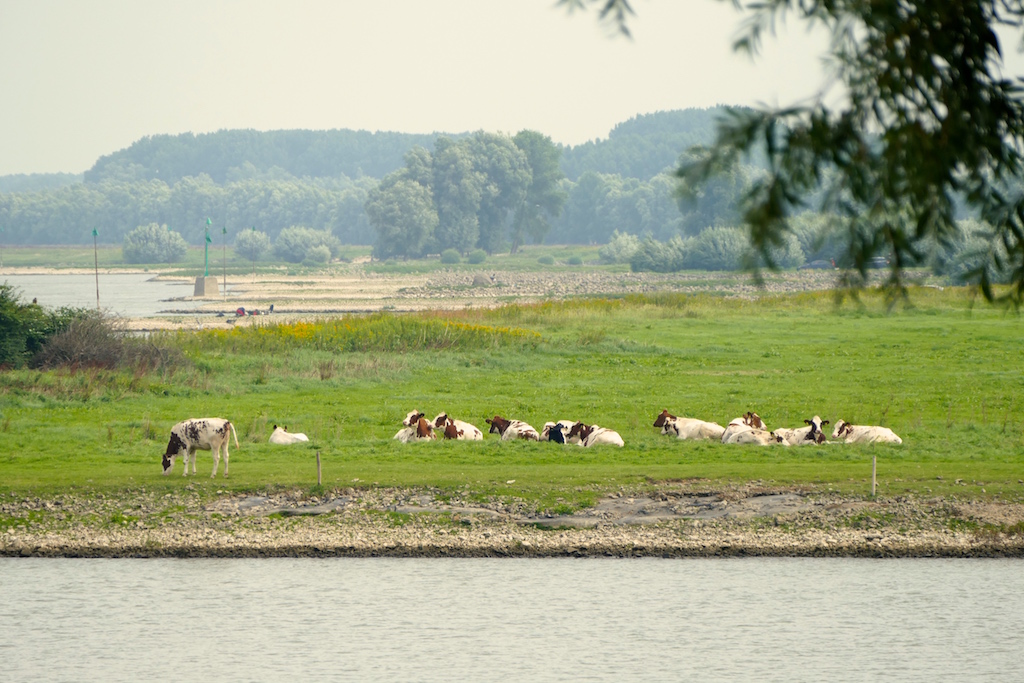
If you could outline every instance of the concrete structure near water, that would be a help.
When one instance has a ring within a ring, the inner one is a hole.
[[[195,284],[194,297],[198,297],[219,296],[219,289],[218,278],[214,276],[197,276]]]

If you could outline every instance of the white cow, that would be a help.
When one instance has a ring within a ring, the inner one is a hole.
[[[726,428],[713,422],[709,422],[693,418],[678,417],[663,410],[656,419],[653,426],[660,427],[662,434],[671,434],[681,439],[713,439],[720,440]]]
[[[822,429],[823,426],[829,424],[829,420],[822,420],[819,416],[815,415],[811,420],[803,420],[807,426],[798,428],[778,428],[774,430],[775,435],[782,437],[790,445],[812,445],[824,443],[825,439]]]
[[[173,467],[175,458],[184,453],[184,476],[188,475],[190,457],[192,465],[192,474],[196,474],[196,450],[211,450],[213,457],[213,470],[211,478],[216,476],[222,449],[225,464],[224,477],[228,477],[229,457],[229,432],[233,436],[237,447],[239,447],[236,431],[230,421],[222,418],[196,418],[180,422],[172,427],[169,442],[162,461],[164,475],[169,474]]]
[[[789,443],[779,436],[772,432],[761,429],[748,429],[734,433],[723,443],[730,444],[781,445],[789,447]]]
[[[616,431],[601,427],[595,424],[589,426],[581,422],[577,422],[572,428],[569,433],[566,440],[571,443],[576,443],[584,447],[588,447],[596,445],[612,445],[623,447],[624,441],[621,436]]]
[[[489,433],[500,434],[502,440],[509,440],[522,439],[539,441],[539,434],[532,426],[525,422],[520,420],[509,420],[496,415],[493,419],[489,418],[485,420],[490,426]]]
[[[833,439],[843,439],[845,443],[889,443],[902,444],[902,439],[889,428],[878,426],[853,425],[843,420],[838,420],[832,435]]]
[[[740,432],[756,429],[764,431],[768,431],[760,416],[752,412],[747,412],[743,416],[733,419],[727,426],[722,434],[721,439],[722,443],[730,443],[734,435]]]
[[[475,426],[467,422],[451,418],[445,413],[441,413],[434,418],[433,425],[434,429],[442,430],[445,439],[470,440],[483,440],[482,432]]]
[[[309,442],[308,437],[303,433],[292,433],[287,431],[287,427],[280,427],[275,424],[273,431],[269,439],[269,443],[280,445],[288,445],[301,442]]]

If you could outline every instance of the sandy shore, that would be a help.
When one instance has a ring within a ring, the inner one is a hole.
[[[749,489],[709,492],[668,485],[635,493],[622,490],[573,515],[557,516],[535,512],[514,501],[474,502],[428,490],[395,489],[341,490],[310,498],[294,491],[260,495],[204,492],[191,485],[180,493],[126,492],[118,496],[66,494],[49,499],[0,497],[3,530],[0,534],[0,556],[129,557],[264,557],[289,556],[518,557],[658,557],[783,556],[888,557],[1024,557],[1024,504],[909,498],[865,500],[793,491]]]

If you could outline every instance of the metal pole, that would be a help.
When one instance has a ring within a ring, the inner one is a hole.
[[[222,247],[223,271],[223,290],[224,298],[226,298],[227,291],[226,270],[226,225],[222,230],[223,243]]]
[[[320,452],[318,451],[316,452],[317,468],[317,472],[318,486],[322,486],[321,465],[321,459]]]
[[[97,248],[98,231],[94,229],[93,231],[94,243],[94,267],[96,286],[96,290],[97,310],[100,311],[100,296],[98,274],[98,246]]]

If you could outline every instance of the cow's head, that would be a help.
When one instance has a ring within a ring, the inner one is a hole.
[[[175,458],[185,449],[187,452],[187,447],[178,434],[172,431],[166,451],[162,458],[163,475],[169,474],[173,468]]]
[[[671,433],[678,437],[680,429],[678,424],[675,419],[669,419],[664,422],[662,428],[662,434],[665,435]]]
[[[424,413],[414,410],[409,412],[405,418],[402,423],[405,426],[410,427],[415,426],[419,419],[424,417]]]
[[[844,420],[840,419],[836,424],[831,438],[837,439],[843,437],[851,431],[852,425]]]
[[[673,415],[668,412],[667,409],[663,409],[661,413],[657,416],[652,426],[658,428],[664,427],[666,420],[670,418],[674,420],[676,416]]]
[[[789,443],[782,436],[777,434],[774,432],[769,432],[770,436],[775,443],[783,445],[788,447]]]
[[[446,413],[441,413],[436,416],[433,422],[433,426],[436,428],[443,428],[448,423],[450,419]]]
[[[547,440],[559,443],[565,443],[565,436],[563,433],[564,425],[556,423],[547,428]]]
[[[485,420],[490,425],[489,433],[503,435],[510,424],[510,421],[499,416],[495,415],[493,419],[489,418]]]
[[[813,441],[815,435],[821,433],[822,426],[829,424],[829,420],[822,420],[819,416],[815,415],[811,420],[804,419],[805,424],[809,426],[810,430],[807,435],[806,438]]]
[[[592,431],[593,428],[581,422],[578,422],[573,425],[566,438],[571,438],[578,436],[583,441],[585,441]]]
[[[744,414],[744,422],[749,426],[756,429],[766,429],[765,425],[759,415],[753,412],[748,412]]]

